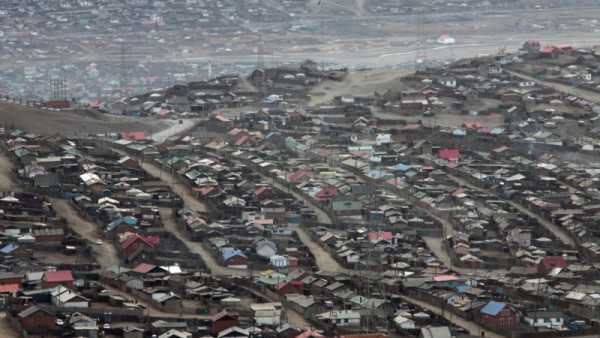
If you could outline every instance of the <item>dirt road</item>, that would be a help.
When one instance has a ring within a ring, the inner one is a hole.
[[[107,241],[105,241],[101,246],[94,243],[99,237],[96,225],[82,218],[68,201],[54,198],[51,199],[54,209],[59,216],[65,218],[70,228],[83,238],[93,243],[92,246],[94,257],[99,264],[104,268],[121,264],[115,248],[113,244]]]
[[[0,190],[5,191],[14,191],[20,189],[14,180],[13,174],[14,166],[8,157],[2,152],[0,152]]]
[[[189,119],[185,119],[183,119],[180,124],[179,120],[170,120],[167,122],[171,125],[169,127],[156,133],[151,136],[152,140],[156,142],[164,142],[169,138],[176,135],[184,132],[193,128],[198,120]]]
[[[589,101],[596,103],[600,103],[600,94],[592,91],[564,84],[541,80],[537,78],[521,73],[513,71],[507,71],[513,75],[529,81],[534,81],[541,85],[552,88],[557,91],[571,95],[577,96]]]
[[[330,253],[325,250],[320,244],[313,240],[309,234],[305,230],[300,227],[294,227],[295,230],[301,242],[308,248],[315,258],[318,268],[322,271],[336,273],[346,273],[351,274],[353,272],[344,268],[332,257]]]
[[[21,337],[16,330],[13,329],[8,320],[6,317],[6,313],[4,312],[0,312],[0,337],[5,338],[19,338]]]
[[[164,227],[184,243],[189,250],[198,254],[201,256],[205,264],[213,275],[222,276],[248,276],[249,272],[246,270],[233,269],[225,267],[219,264],[215,258],[201,243],[189,240],[184,232],[176,223],[171,210],[166,208],[161,208],[160,211]]]
[[[570,234],[564,229],[533,212],[519,203],[509,200],[507,202],[522,213],[536,220],[549,231],[557,238],[566,245],[573,247],[576,246],[575,242]],[[447,175],[447,176],[461,186],[465,186],[475,190],[487,193],[490,193],[490,191],[480,188],[474,185],[463,179],[450,174]]]
[[[195,210],[203,212],[207,211],[206,210],[206,206],[192,195],[187,186],[180,182],[176,176],[172,174],[152,163],[146,162],[141,163],[142,168],[148,173],[157,178],[158,178],[171,187],[175,193],[181,197],[186,207]],[[118,151],[124,155],[124,152]]]

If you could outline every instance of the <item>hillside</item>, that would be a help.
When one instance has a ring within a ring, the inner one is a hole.
[[[0,121],[1,125],[18,127],[37,134],[61,134],[67,136],[72,136],[96,133],[130,131],[144,131],[148,133],[155,133],[168,127],[168,122],[150,119],[116,116],[92,112],[82,111],[49,111],[10,103],[0,102]]]

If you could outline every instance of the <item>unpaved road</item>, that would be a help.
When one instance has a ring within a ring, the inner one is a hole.
[[[174,192],[182,198],[186,207],[195,210],[203,212],[207,211],[206,210],[206,206],[192,195],[187,186],[180,182],[175,175],[170,173],[154,164],[146,161],[140,164],[144,170],[153,176],[161,180],[172,188]],[[124,152],[118,151],[122,154],[126,154]]]
[[[302,243],[308,248],[315,258],[317,266],[321,271],[337,273],[345,273],[350,274],[354,273],[354,272],[344,268],[332,257],[330,253],[325,250],[320,244],[313,240],[309,234],[305,230],[300,227],[294,227],[299,238]]]
[[[564,84],[553,82],[541,80],[537,78],[518,72],[514,71],[507,71],[511,74],[520,78],[530,81],[534,81],[541,85],[551,88],[557,91],[571,95],[580,97],[586,100],[596,103],[600,103],[600,94],[592,91]]]
[[[4,152],[0,152],[0,190],[5,191],[12,191],[19,190],[18,185],[14,181],[13,172],[14,168],[13,164]]]
[[[225,267],[219,264],[213,255],[199,242],[189,240],[183,229],[182,229],[177,225],[172,212],[171,209],[164,208],[160,208],[161,217],[165,229],[169,231],[185,244],[189,250],[198,254],[202,257],[205,264],[213,275],[222,276],[249,276],[249,271],[245,270],[233,269]],[[184,203],[187,203],[184,198]]]
[[[82,218],[68,201],[54,198],[51,199],[55,211],[60,216],[66,219],[69,227],[83,238],[91,242],[92,250],[96,261],[104,268],[121,264],[115,248],[113,244],[107,241],[105,241],[101,246],[94,243],[99,238],[97,225],[94,224]]]
[[[153,141],[162,143],[171,137],[184,132],[194,127],[199,120],[189,119],[182,119],[180,124],[179,120],[175,120],[169,121],[170,125],[169,127],[153,134],[151,137]]]
[[[13,329],[8,320],[6,317],[6,313],[4,312],[0,312],[0,337],[5,338],[19,338],[21,337],[16,330]]]

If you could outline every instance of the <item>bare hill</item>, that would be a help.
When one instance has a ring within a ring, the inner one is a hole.
[[[49,111],[10,103],[0,102],[0,124],[7,126],[13,126],[38,134],[61,134],[67,136],[71,136],[110,132],[135,131],[144,131],[148,133],[155,133],[168,127],[168,123],[158,120],[147,118],[116,116],[94,112],[81,110],[75,111]]]

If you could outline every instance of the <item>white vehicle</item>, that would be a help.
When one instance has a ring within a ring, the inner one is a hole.
[[[103,243],[103,241],[101,239],[97,239],[94,243],[98,245],[102,245]]]
[[[544,122],[544,127],[550,129],[555,129],[557,126],[558,125],[554,122],[546,122],[545,124]]]

